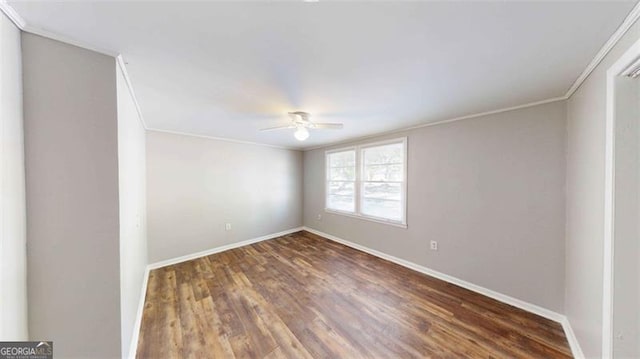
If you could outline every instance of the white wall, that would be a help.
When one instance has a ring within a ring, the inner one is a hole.
[[[147,200],[149,251],[149,262],[159,261],[197,252],[228,244],[302,226],[302,153],[295,151],[189,136],[150,131],[147,135]],[[233,230],[225,231],[225,223],[231,223]]]
[[[145,129],[139,116],[132,96],[121,69],[118,65],[117,72],[118,131],[119,202],[120,236],[120,285],[122,336],[122,357],[128,356],[130,346],[140,298],[146,289],[142,287],[144,280],[145,270],[147,263],[146,204],[146,166]]]
[[[636,23],[612,50],[568,101],[567,108],[567,160],[566,247],[565,312],[586,357],[602,357],[602,326],[604,210],[606,91],[606,71],[632,43],[640,37],[640,26]]]
[[[118,133],[115,59],[104,55],[27,33],[22,33],[27,215],[29,327],[31,340],[54,340],[56,358],[115,358],[121,355],[120,269],[119,256]]]
[[[28,335],[27,320],[26,264],[26,225],[23,128],[22,99],[22,77],[20,32],[4,14],[0,12],[0,192],[0,341],[14,341],[27,340]]]
[[[408,229],[396,227],[324,212],[325,175],[324,158],[325,149],[312,150],[304,153],[304,225],[415,263],[490,289],[562,313],[564,300],[564,258],[565,102],[547,104],[463,121],[428,127],[368,140],[372,141],[408,135]],[[439,251],[429,251],[429,240],[439,241]],[[322,221],[317,220],[317,214],[322,214]]]

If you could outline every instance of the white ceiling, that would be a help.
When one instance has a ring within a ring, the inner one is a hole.
[[[88,45],[122,54],[148,128],[175,131],[297,148],[309,147],[406,127],[563,96],[594,56],[625,18],[636,1],[440,2],[235,2],[91,2],[9,1],[10,5],[33,27]],[[302,143],[293,139],[293,131],[259,132],[260,128],[287,124],[286,112],[293,110],[311,111],[316,122],[344,122],[344,130],[312,131],[310,139]]]

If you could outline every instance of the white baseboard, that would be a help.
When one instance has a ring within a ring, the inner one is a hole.
[[[298,227],[280,232],[226,245],[203,251],[191,254],[170,259],[152,263],[147,266],[144,275],[138,307],[129,350],[128,358],[134,359],[136,354],[139,335],[146,296],[146,291],[148,283],[149,274],[151,270],[178,263],[202,257],[259,242],[283,236],[303,230],[303,227]]]
[[[561,323],[566,337],[569,344],[574,358],[579,359],[584,359],[585,357],[573,330],[566,315]]]
[[[551,310],[524,301],[480,286],[446,274],[434,270],[400,258],[360,245],[330,234],[304,226],[303,229],[309,232],[375,256],[389,261],[405,267],[459,286],[502,302],[535,314],[556,322],[560,323],[563,327],[573,355],[576,358],[584,358],[583,354],[574,333],[566,316]]]
[[[297,232],[303,230],[303,227],[297,227],[280,232],[274,233],[259,237],[218,247],[195,253],[173,258],[152,263],[148,265],[149,270],[155,269],[179,263],[221,252],[241,247],[266,240],[275,238]]]
[[[477,285],[463,280],[405,260],[343,239],[305,226],[304,230],[373,255],[400,265],[470,290],[484,295],[505,303],[533,313],[557,322],[562,322],[564,316],[553,311],[497,292]]]
[[[139,337],[139,334],[141,325],[142,317],[146,295],[149,274],[150,270],[148,265],[145,270],[144,275],[140,296],[139,304],[137,309],[136,318],[133,329],[128,356],[129,359],[135,359]]]
[[[389,255],[320,231],[304,226],[276,233],[191,254],[149,264],[146,269],[140,300],[129,353],[129,358],[135,358],[144,305],[149,274],[151,270],[178,263],[240,247],[304,230],[317,235],[400,265],[459,286],[502,302],[560,323],[562,326],[574,357],[580,359],[585,358],[576,337],[566,316],[539,306],[514,298],[477,285],[394,256]]]

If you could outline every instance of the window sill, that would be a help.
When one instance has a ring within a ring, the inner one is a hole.
[[[396,222],[377,218],[364,215],[336,210],[325,208],[325,212],[328,213],[340,215],[357,219],[364,220],[377,223],[384,224],[396,227],[407,229],[408,227],[406,223]]]

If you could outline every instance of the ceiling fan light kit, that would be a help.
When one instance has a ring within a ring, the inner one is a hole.
[[[301,126],[300,125],[294,133],[294,136],[297,140],[302,141],[306,140],[309,136],[309,132],[305,127]]]

